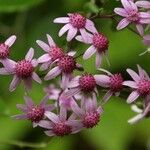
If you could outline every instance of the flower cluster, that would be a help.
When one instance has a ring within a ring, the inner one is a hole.
[[[4,65],[0,70],[0,74],[5,75],[13,75],[13,79],[8,90],[14,91],[21,81],[23,81],[25,86],[25,92],[26,96],[24,96],[25,104],[17,104],[17,108],[23,112],[23,114],[13,116],[14,119],[26,119],[31,121],[34,127],[39,127],[43,128],[46,135],[51,136],[62,136],[76,133],[86,128],[93,128],[98,124],[102,116],[104,104],[113,96],[119,96],[121,91],[126,87],[131,87],[132,92],[127,99],[127,103],[133,103],[140,96],[143,100],[143,109],[141,110],[134,106],[134,110],[139,113],[138,115],[129,121],[129,123],[134,123],[143,118],[150,116],[150,79],[147,73],[138,65],[139,74],[128,68],[127,71],[134,81],[125,81],[121,73],[111,73],[104,69],[100,68],[103,55],[107,57],[109,45],[109,40],[102,32],[98,32],[95,26],[94,22],[78,13],[69,13],[67,17],[62,17],[54,19],[54,23],[65,24],[59,32],[58,34],[60,38],[67,31],[67,41],[69,42],[74,39],[85,44],[89,44],[91,46],[83,53],[83,59],[89,59],[94,54],[96,54],[96,69],[102,72],[95,75],[84,71],[81,75],[75,75],[74,70],[84,70],[81,64],[77,63],[76,51],[66,50],[56,44],[50,35],[47,33],[47,43],[40,40],[35,41],[38,45],[45,53],[37,59],[33,59],[34,53],[34,49],[30,48],[24,59],[15,62],[9,58],[9,49],[16,40],[16,36],[13,35],[0,45],[0,62]],[[122,29],[130,23],[134,23],[140,33],[143,37],[143,24],[150,24],[150,15],[148,11],[142,12],[137,8],[142,7],[148,10],[148,2],[144,1],[135,2],[130,0],[121,0],[124,8],[116,8],[115,12],[125,18],[120,22],[117,28]],[[51,81],[59,76],[59,83],[60,87],[56,88],[56,86],[52,84],[44,88],[45,95],[42,101],[38,105],[33,102],[31,98],[27,96],[29,91],[32,87],[32,79],[41,84],[42,81],[36,72],[36,66],[40,66],[39,71],[46,71],[44,79],[46,81]],[[97,100],[99,92],[98,89],[103,89],[106,91],[101,102]],[[144,36],[144,42],[149,44],[149,36]]]

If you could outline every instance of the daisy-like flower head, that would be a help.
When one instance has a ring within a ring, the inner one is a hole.
[[[144,35],[143,38],[143,42],[145,45],[149,45],[150,47],[150,35]]]
[[[82,14],[76,13],[72,13],[74,14],[68,14],[68,17],[63,17],[57,18],[54,20],[54,24],[55,23],[67,24],[59,31],[59,36],[61,37],[64,33],[68,31],[67,37],[67,41],[71,41],[76,35],[78,31],[81,33],[82,38],[86,41],[87,39],[87,33],[86,35],[87,31],[85,30],[87,30],[93,33],[97,32],[96,27],[95,29],[94,23],[90,20],[81,15]]]
[[[127,69],[127,71],[134,81],[125,81],[124,80],[123,85],[133,88],[133,91],[129,96],[127,100],[128,103],[132,103],[133,102],[140,96],[144,97],[145,98],[150,95],[150,79],[147,73],[138,65],[138,70],[139,74],[138,74],[132,70],[131,69]]]
[[[141,0],[134,3],[139,7],[141,7],[146,9],[150,9],[150,2],[145,0]]]
[[[79,132],[82,128],[81,124],[76,119],[75,121],[75,116],[73,115],[71,115],[68,119],[67,115],[67,111],[65,107],[60,107],[60,110],[59,115],[54,114],[53,112],[47,111],[45,112],[45,116],[50,120],[43,120],[38,123],[39,126],[44,128],[48,130],[44,132],[46,133],[45,134],[49,136],[61,136],[61,137],[66,135],[73,134]]]
[[[38,40],[36,41],[39,46],[47,53],[38,58],[38,63],[42,63],[41,67],[40,68],[41,70],[45,70],[48,69],[48,68],[52,63],[57,62],[55,61],[64,55],[63,52],[63,50],[59,47],[56,45],[51,36],[47,34],[48,44],[47,44],[44,42],[40,40]]]
[[[114,9],[115,13],[125,18],[123,19],[119,22],[119,23],[117,27],[118,30],[120,30],[124,28],[130,24],[130,23],[134,23],[135,24],[138,31],[142,36],[144,34],[143,27],[142,25],[145,24],[149,24],[150,22],[150,13],[146,12],[139,12],[137,5],[132,1],[126,0],[121,0],[122,4],[124,8],[116,8]]]
[[[100,33],[96,33],[92,34],[88,33],[87,35],[87,39],[89,39],[85,41],[82,37],[83,36],[77,36],[76,39],[81,42],[88,44],[92,44],[91,45],[85,52],[83,56],[83,60],[84,58],[85,60],[90,58],[95,52],[96,54],[96,68],[99,68],[101,64],[102,56],[103,55],[107,55],[109,44],[109,42],[107,38],[104,34]]]
[[[8,62],[4,64],[5,67],[0,69],[0,74],[6,75],[10,75],[10,74],[14,75],[13,79],[10,85],[9,89],[11,92],[14,91],[21,81],[22,80],[24,81],[26,90],[31,89],[32,85],[32,79],[39,83],[41,83],[41,79],[39,77],[34,71],[35,68],[38,64],[36,60],[37,59],[33,59],[34,51],[34,49],[32,48],[30,48],[24,59],[17,62],[16,62],[12,60],[8,60]]]
[[[44,119],[44,115],[45,111],[50,111],[54,109],[54,106],[51,104],[46,105],[48,104],[46,104],[48,99],[48,96],[45,96],[41,101],[39,105],[34,104],[34,103],[30,97],[26,96],[23,98],[25,99],[25,103],[27,104],[23,105],[25,104],[17,104],[17,108],[23,112],[23,114],[21,114],[13,116],[14,119],[20,120],[25,119],[30,120],[33,124],[34,127],[38,125],[36,124],[43,119]]]
[[[128,120],[128,123],[133,124],[134,124],[144,119],[145,118],[149,118],[150,116],[150,102],[149,102],[146,107],[143,108],[143,110],[137,107],[137,105],[132,105],[131,108],[133,111],[137,113],[138,114],[134,117]]]
[[[108,75],[99,75],[99,76],[101,80],[99,80],[98,85],[102,87],[105,87],[109,89],[107,93],[105,95],[103,99],[105,103],[106,102],[110,99],[110,97],[113,95],[119,96],[120,92],[123,88],[123,78],[121,74],[119,73],[117,73],[113,74],[108,71],[104,69],[100,68],[99,70],[104,72]]]
[[[88,128],[92,128],[98,124],[100,120],[101,115],[103,111],[102,107],[101,106],[97,106],[97,102],[96,95],[94,95],[92,100],[91,98],[86,99],[85,105],[81,105],[81,107],[79,107],[77,103],[74,100],[74,103],[72,103],[71,107],[73,111],[79,118],[83,126],[83,127]]]
[[[7,60],[8,62],[8,58],[10,53],[10,48],[14,43],[16,39],[16,36],[14,35],[10,36],[4,43],[0,43],[0,62],[5,63]]]
[[[76,62],[74,57],[73,57],[75,54],[75,52],[71,51],[73,52],[70,52],[67,54],[61,57],[58,61],[56,65],[56,67],[55,67],[48,72],[44,79],[46,80],[50,80],[55,78],[57,76],[61,74],[62,76],[62,85],[61,85],[64,90],[65,88],[72,77],[72,74],[74,70],[80,68],[80,65],[77,63]]]

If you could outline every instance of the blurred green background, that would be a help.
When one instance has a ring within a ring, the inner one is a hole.
[[[60,138],[56,137],[50,138],[43,134],[43,130],[37,128],[33,129],[31,123],[27,121],[15,121],[10,118],[10,116],[20,112],[16,108],[16,103],[24,103],[23,96],[24,93],[21,85],[14,93],[9,93],[8,88],[12,77],[2,76],[0,78],[0,145],[0,150],[17,150],[21,149],[22,142],[32,142],[36,144],[32,146],[42,147],[41,148],[22,148],[27,150],[35,149],[42,150],[121,150],[150,150],[150,120],[145,120],[135,125],[129,125],[127,122],[128,119],[135,115],[130,109],[130,105],[126,104],[125,99],[117,98],[114,97],[106,104],[104,113],[99,124],[96,128],[89,130],[85,130],[78,134]],[[49,33],[60,46],[66,48],[66,43],[65,36],[58,38],[57,34],[61,26],[62,25],[53,24],[53,19],[59,16],[64,16],[69,12],[82,12],[87,15],[91,13],[97,13],[99,10],[102,11],[102,3],[104,3],[104,13],[113,13],[113,8],[120,5],[120,3],[114,0],[97,0],[96,5],[92,4],[95,1],[85,0],[0,0],[0,40],[3,42],[9,35],[16,34],[18,38],[15,44],[12,48],[11,54],[11,58],[17,60],[22,59],[30,47],[35,48],[36,57],[39,57],[43,52],[36,44],[35,40],[40,39],[47,42],[46,33]],[[139,64],[150,73],[149,69],[150,65],[149,60],[149,53],[139,58],[139,54],[147,49],[143,45],[140,38],[134,33],[127,29],[119,32],[115,30],[116,24],[111,21],[113,20],[99,19],[95,20],[98,30],[105,33],[110,40],[109,57],[111,65],[110,68],[104,60],[103,67],[113,72],[122,72],[125,79],[129,77],[125,70],[129,67],[136,70],[136,64]],[[37,102],[44,96],[43,87],[38,85],[35,83],[31,92],[30,96]],[[90,59],[84,62],[81,58],[77,60],[84,65],[86,71],[93,73],[96,73],[94,59],[95,61],[95,55]],[[81,43],[74,41],[71,45],[72,49],[76,50],[79,55],[89,47]],[[19,141],[20,147],[14,145]]]

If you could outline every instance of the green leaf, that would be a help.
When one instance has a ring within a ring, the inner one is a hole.
[[[96,4],[92,3],[93,2],[89,2],[85,4],[84,7],[85,11],[92,13],[96,13],[96,15],[99,11],[99,9]]]
[[[0,12],[9,12],[22,11],[26,10],[44,1],[45,0],[0,0]]]

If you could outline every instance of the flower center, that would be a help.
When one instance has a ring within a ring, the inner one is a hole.
[[[63,71],[61,72],[68,73],[72,73],[73,71],[76,67],[76,63],[73,57],[71,56],[66,55],[62,57],[61,57],[58,62],[58,64],[59,68]]]
[[[45,112],[44,108],[43,108],[36,106],[34,107],[27,113],[28,119],[32,121],[33,122],[38,122],[43,119],[44,115],[44,110]]]
[[[86,18],[81,15],[78,13],[73,13],[75,14],[71,14],[69,17],[71,25],[76,28],[81,29],[79,28],[84,28],[86,23]]]
[[[8,57],[9,55],[9,47],[3,43],[1,44],[0,45],[0,59],[4,59]]]
[[[52,61],[54,61],[59,58],[63,56],[63,50],[60,48],[56,46],[52,46],[51,48],[50,46],[50,50],[49,54],[52,59]]]
[[[60,123],[56,123],[53,127],[53,129],[52,129],[54,133],[58,136],[62,136],[67,135],[71,133],[71,126],[67,125],[63,122],[58,122]]]
[[[100,120],[100,114],[96,111],[94,112],[87,112],[85,116],[83,121],[83,125],[87,128],[91,128],[97,125]]]
[[[105,36],[101,33],[95,33],[93,36],[93,43],[94,47],[98,49],[99,52],[105,52],[108,48],[109,44],[108,46],[109,42],[106,36]]]
[[[130,12],[128,15],[127,19],[130,21],[134,22],[138,22],[140,18],[139,15],[139,13],[137,11],[133,10],[131,11]]]
[[[113,92],[119,92],[123,87],[122,82],[123,84],[123,79],[120,73],[119,74],[115,74],[110,77],[110,87]]]
[[[93,76],[89,74],[84,74],[86,75],[82,75],[79,80],[79,85],[82,91],[85,92],[89,92],[93,91],[96,86],[96,82]]]
[[[24,78],[30,77],[32,74],[34,68],[33,67],[31,63],[32,62],[30,62],[26,60],[23,60],[19,61],[16,65],[15,71],[16,71],[17,76]]]
[[[138,82],[138,91],[141,95],[145,95],[150,94],[150,81],[146,80],[142,80]]]

